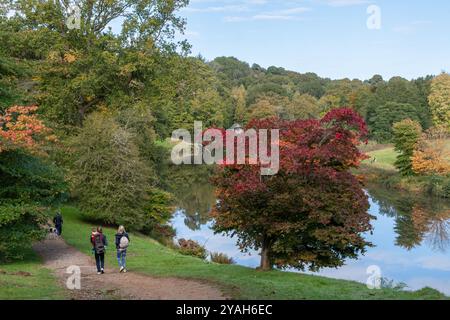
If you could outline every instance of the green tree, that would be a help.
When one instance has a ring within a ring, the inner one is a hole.
[[[397,157],[395,165],[399,170],[402,175],[413,175],[414,173],[412,166],[412,159],[416,145],[420,138],[421,137],[422,129],[419,123],[410,119],[406,119],[393,124],[393,141],[395,146],[395,150],[400,153]]]
[[[384,105],[377,107],[370,117],[368,121],[372,137],[381,142],[390,142],[393,137],[393,131],[392,127],[394,123],[401,121],[408,118],[418,122],[420,121],[420,117],[418,115],[419,112],[417,107],[413,105],[409,104],[392,102],[389,102]]]
[[[0,202],[0,260],[7,259],[22,258],[24,249],[30,248],[32,243],[43,238],[46,234],[46,230],[41,227],[47,225],[46,208],[57,205],[66,199],[67,190],[62,171],[50,162],[29,154],[20,149],[15,151],[8,151],[0,153],[0,177],[1,181]]]
[[[178,0],[162,1],[158,0],[68,1],[53,1],[22,0],[7,3],[7,9],[14,10],[15,14],[11,18],[1,17],[0,39],[3,47],[12,57],[29,61],[31,72],[32,93],[47,118],[61,127],[72,126],[80,126],[87,115],[92,112],[105,109],[118,109],[144,100],[147,92],[144,88],[152,89],[151,83],[155,76],[155,65],[162,56],[177,55],[176,51],[179,47],[184,53],[188,47],[184,42],[178,45],[174,42],[175,32],[184,30],[184,19],[177,16],[176,11],[188,4],[186,0]],[[69,29],[64,21],[68,18],[67,5],[76,4],[81,10],[81,22],[80,29]],[[122,31],[118,36],[109,31],[108,25],[117,18],[123,19]]]
[[[320,114],[320,110],[318,100],[314,97],[308,94],[295,93],[291,101],[286,105],[285,110],[285,114],[286,118],[290,120],[303,119],[314,118],[318,118]]]
[[[320,98],[319,102],[319,106],[322,113],[324,114],[329,111],[336,108],[343,106],[341,99],[339,96],[331,95],[325,95]]]
[[[331,80],[320,78],[316,73],[306,73],[304,74],[297,74],[293,77],[293,81],[298,92],[304,94],[308,94],[318,99],[320,99],[325,93],[325,88],[327,84]]]
[[[21,258],[25,248],[29,248],[33,242],[42,238],[45,234],[43,227],[47,222],[44,213],[46,208],[58,204],[66,198],[66,187],[62,170],[58,168],[48,159],[46,151],[48,147],[47,142],[53,138],[50,132],[35,114],[37,108],[33,106],[15,106],[7,109],[4,113],[0,113],[0,243],[0,260],[16,258]]]
[[[433,79],[431,85],[431,92],[428,99],[430,107],[432,113],[433,123],[436,125],[442,125],[446,126],[450,129],[450,75],[446,73],[442,73],[442,74]]]
[[[245,88],[242,84],[240,87],[236,87],[232,89],[231,94],[232,100],[233,98],[234,108],[234,119],[236,122],[243,123],[243,122],[246,117],[247,110],[246,101],[246,90]]]
[[[228,88],[236,87],[241,85],[246,77],[250,76],[251,70],[249,64],[241,61],[234,57],[216,57],[210,64],[213,69],[218,73],[221,79]]]
[[[149,205],[151,188],[150,181],[151,170],[140,157],[139,150],[134,142],[133,135],[128,131],[120,126],[114,118],[105,114],[94,113],[87,118],[84,127],[80,130],[79,134],[71,139],[68,144],[70,152],[73,156],[73,162],[70,172],[70,179],[73,195],[83,210],[85,217],[90,220],[106,223],[127,225],[130,229],[140,230],[145,226],[145,208]]]
[[[284,112],[285,108],[289,103],[289,98],[283,97],[276,95],[264,95],[259,98],[254,104],[250,105],[246,120],[248,121],[252,119],[261,119],[279,116]]]
[[[374,89],[374,95],[368,98],[366,110],[366,119],[373,138],[381,142],[388,142],[392,137],[392,127],[393,123],[409,118],[418,121],[425,130],[430,125],[429,116],[429,109],[424,94],[426,91],[426,82],[419,79],[415,81],[409,81],[400,77],[393,77],[387,82],[375,81],[376,85],[376,89]]]

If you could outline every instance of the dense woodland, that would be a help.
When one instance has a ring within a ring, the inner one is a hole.
[[[164,184],[161,166],[166,160],[166,152],[162,142],[170,136],[173,130],[181,128],[192,129],[193,121],[203,121],[204,127],[229,128],[233,123],[247,124],[250,120],[277,117],[283,120],[320,119],[333,109],[346,107],[358,112],[368,125],[368,138],[383,143],[393,142],[393,124],[406,119],[415,120],[424,131],[437,123],[449,125],[449,112],[440,110],[448,103],[449,75],[427,76],[412,80],[396,77],[384,80],[379,74],[367,80],[351,79],[332,80],[310,73],[296,72],[273,66],[266,68],[230,57],[220,57],[210,61],[190,55],[190,45],[185,41],[177,41],[175,35],[184,30],[186,22],[178,16],[177,11],[188,4],[187,0],[149,0],[81,1],[81,28],[70,30],[65,23],[67,16],[64,1],[2,0],[0,10],[0,125],[2,131],[0,137],[0,229],[2,234],[18,238],[17,245],[29,245],[30,241],[43,235],[39,226],[45,224],[45,210],[67,200],[77,203],[89,220],[112,224],[125,224],[136,230],[152,233],[170,218],[171,196]],[[124,18],[121,34],[113,34],[107,25],[119,17]],[[20,251],[0,246],[0,254],[4,259],[13,257]],[[37,106],[23,109],[10,109],[14,106]],[[25,134],[30,137],[20,146]]]

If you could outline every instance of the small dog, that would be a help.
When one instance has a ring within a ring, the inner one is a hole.
[[[53,240],[58,238],[58,236],[57,229],[53,227],[50,227],[49,230],[48,239]]]

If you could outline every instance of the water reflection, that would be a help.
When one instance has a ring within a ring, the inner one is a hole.
[[[209,180],[213,168],[208,166],[184,165],[186,166],[172,166],[167,175],[168,190],[176,197],[176,211],[180,214],[184,215],[184,223],[192,231],[200,230],[202,225],[207,224],[210,219],[209,214],[215,201],[214,189]]]
[[[450,246],[450,203],[429,198],[419,198],[369,185],[368,192],[370,196],[370,213],[378,218],[373,221],[374,229],[373,234],[366,234],[366,238],[375,245],[357,260],[348,260],[346,265],[337,269],[329,268],[321,270],[318,274],[329,277],[366,282],[368,276],[366,272],[368,266],[376,265],[381,268],[383,277],[407,284],[409,289],[420,289],[428,285],[450,295],[450,258],[448,254]],[[232,257],[239,264],[255,268],[259,263],[259,255],[255,252],[248,254],[241,253],[236,245],[236,240],[213,232],[210,228],[211,224],[209,213],[215,202],[214,190],[208,181],[211,167],[201,166],[179,166],[170,171],[170,188],[178,199],[177,209],[171,222],[177,232],[177,237],[191,238],[206,246],[208,250],[222,252]]]
[[[385,190],[375,186],[370,186],[370,195],[379,207],[379,213],[394,218],[395,224],[394,229],[396,233],[396,245],[404,248],[410,250],[421,245],[425,242],[430,248],[437,251],[445,252],[449,249],[450,203],[434,198],[420,198]]]

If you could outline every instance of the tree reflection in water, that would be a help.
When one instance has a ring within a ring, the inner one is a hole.
[[[210,182],[210,177],[213,167],[209,166],[189,165],[184,165],[178,166],[172,165],[168,171],[167,180],[168,189],[175,197],[177,211],[181,211],[185,216],[184,222],[187,227],[194,231],[200,229],[201,225],[205,224],[211,219],[209,214],[216,200],[213,187]]]
[[[379,205],[381,214],[394,218],[396,224],[394,229],[397,234],[396,241],[396,245],[403,247],[410,250],[424,244],[437,251],[446,252],[450,245],[450,201],[434,198],[418,197],[380,188],[375,186],[369,186],[369,192],[375,202]]]
[[[446,252],[450,246],[450,201],[434,198],[419,197],[372,185],[369,185],[368,191],[374,202],[379,204],[379,213],[395,219],[396,245],[411,250],[424,244],[437,251]],[[192,231],[199,230],[201,226],[210,221],[209,213],[216,200],[214,190],[209,179],[214,168],[210,166],[183,165],[181,166],[170,166],[166,179],[168,191],[174,194],[176,201],[176,209],[184,214],[184,223]]]

